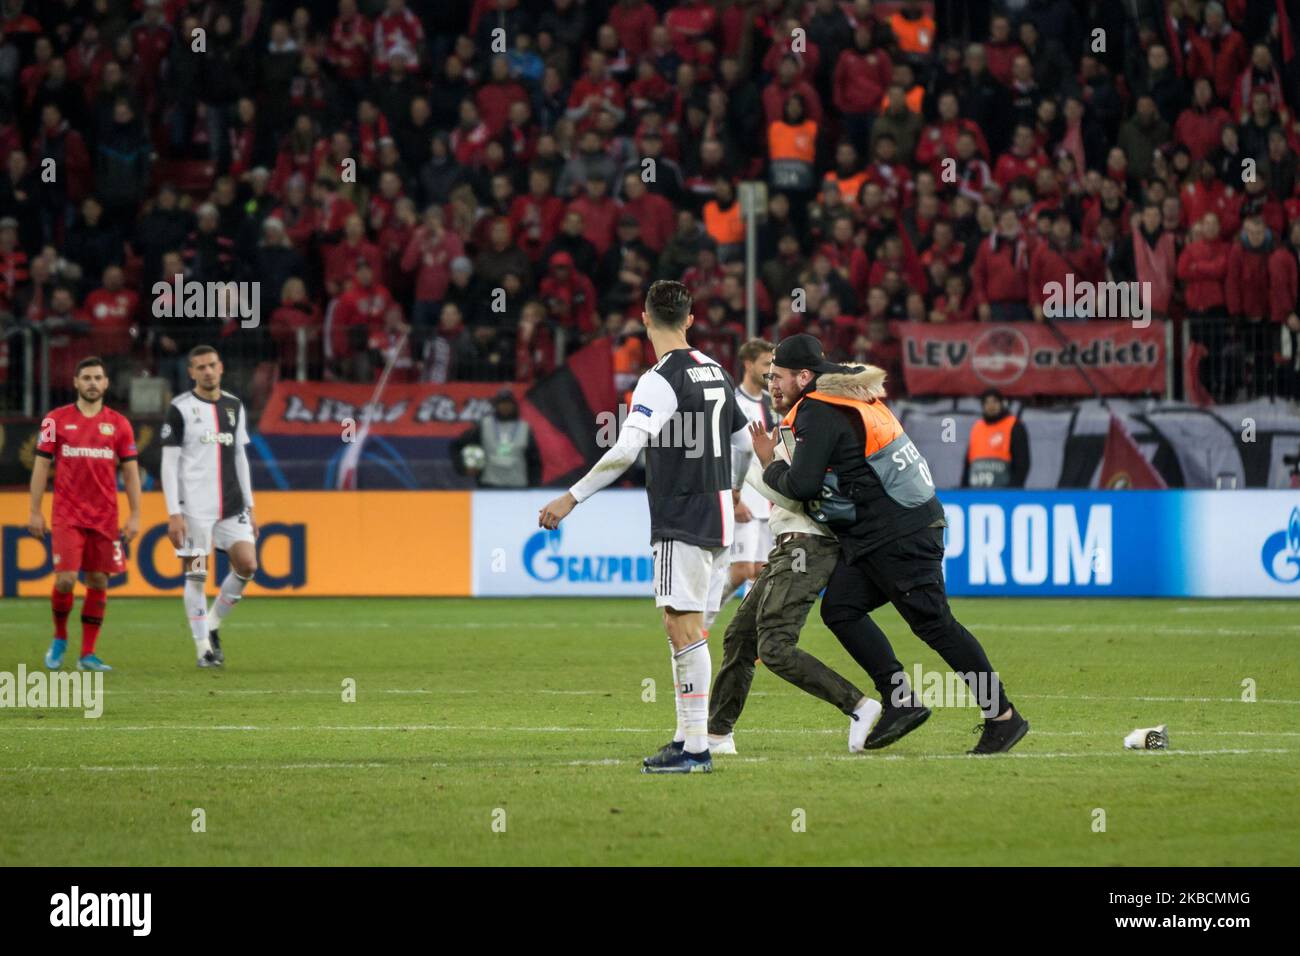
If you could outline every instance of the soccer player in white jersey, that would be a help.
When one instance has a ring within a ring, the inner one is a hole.
[[[716,575],[713,586],[720,593],[717,602],[720,611],[742,585],[757,578],[762,570],[773,545],[769,519],[772,503],[747,482],[741,492],[735,508],[736,528],[730,556],[730,566]],[[736,388],[737,403],[750,422],[759,422],[766,432],[777,426],[778,420],[767,387],[767,376],[771,369],[775,345],[765,340],[756,338],[743,343],[738,354],[742,367],[741,379]],[[705,627],[711,627],[713,615],[705,614]]]
[[[220,388],[223,369],[217,350],[202,344],[189,352],[187,367],[195,388],[173,399],[161,435],[163,445],[161,475],[169,518],[168,536],[180,558],[185,579],[184,602],[200,668],[225,664],[218,628],[240,599],[246,586],[256,572],[256,526],[250,472],[245,447],[249,442],[245,408],[239,399]],[[207,556],[214,549],[226,552],[231,566],[211,607],[206,607]]]
[[[746,418],[737,406],[732,379],[718,363],[689,345],[685,334],[693,321],[690,293],[680,282],[657,281],[648,289],[643,319],[658,363],[641,377],[632,393],[631,409],[616,443],[573,488],[540,509],[539,526],[554,530],[577,504],[616,480],[645,448],[647,489],[654,560],[656,606],[660,607],[671,650],[678,724],[673,740],[642,762],[644,773],[693,773],[713,770],[707,739],[708,704],[712,667],[702,615],[718,608],[710,586],[716,569],[727,567],[734,529],[733,494],[743,478],[753,451]]]

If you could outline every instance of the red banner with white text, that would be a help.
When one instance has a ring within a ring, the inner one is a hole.
[[[388,384],[372,414],[370,435],[429,437],[455,437],[489,411],[493,397],[503,388],[510,388],[518,398],[523,391],[519,386],[500,382],[456,382],[443,384],[431,383]],[[374,393],[374,384],[281,381],[277,383],[260,419],[260,430],[266,434],[338,436],[349,420],[359,430],[363,414]]]
[[[910,395],[974,395],[994,386],[1009,396],[1089,396],[1096,392],[1105,395],[1163,394],[1166,384],[1166,344],[1164,323],[1152,321],[1144,329],[1119,321],[1057,322],[1051,326],[1036,322],[1006,323],[943,323],[893,322],[889,328],[900,341],[905,382]]]

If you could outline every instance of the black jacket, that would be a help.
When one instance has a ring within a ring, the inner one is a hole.
[[[905,507],[890,497],[865,455],[866,436],[861,415],[853,408],[805,397],[798,410],[794,426],[795,443],[790,465],[775,459],[764,471],[764,481],[781,494],[806,504],[820,498],[827,473],[833,473],[842,493],[857,502],[853,520],[849,527],[835,527],[845,559],[851,562],[889,542],[930,526],[943,526],[945,515],[936,495],[916,507]],[[860,399],[865,379],[880,372],[869,368],[861,373],[820,376],[815,388],[824,394]]]

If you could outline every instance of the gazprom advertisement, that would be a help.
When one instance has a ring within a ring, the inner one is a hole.
[[[610,489],[600,492],[578,506],[553,532],[538,528],[538,514],[543,506],[562,492],[556,489],[532,492],[474,492],[472,498],[472,585],[475,596],[644,596],[653,594],[653,569],[647,499],[644,491]]]
[[[945,572],[950,594],[972,596],[1039,596],[1300,597],[1300,491],[1067,491],[1033,492],[948,491],[941,494],[947,518]],[[487,596],[649,596],[654,590],[646,499],[643,491],[605,490],[577,507],[555,532],[537,528],[537,512],[557,491],[522,492],[475,492],[472,499],[473,594]]]

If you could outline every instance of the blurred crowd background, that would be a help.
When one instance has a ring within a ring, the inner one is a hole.
[[[748,307],[739,183],[766,185],[755,263],[756,332],[771,341],[799,330],[819,336],[832,357],[886,366],[893,396],[906,390],[893,323],[1042,322],[1046,284],[1075,279],[1150,282],[1152,311],[1197,343],[1198,382],[1214,401],[1297,396],[1300,328],[1296,3],[1280,0],[873,2],[869,0],[320,0],[0,0],[0,403],[12,414],[45,366],[56,399],[82,354],[104,355],[115,377],[150,376],[186,388],[183,354],[200,341],[217,345],[254,407],[278,379],[372,381],[387,363],[394,382],[537,381],[591,339],[610,337],[621,385],[653,361],[638,324],[643,292],[656,277],[683,280],[696,298],[693,343],[734,368]],[[168,317],[176,279],[260,283],[258,327],[216,315]]]

